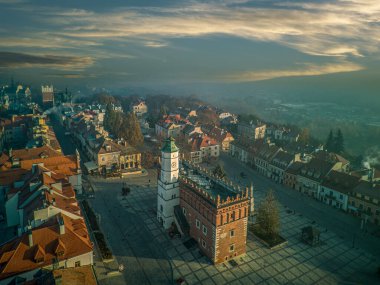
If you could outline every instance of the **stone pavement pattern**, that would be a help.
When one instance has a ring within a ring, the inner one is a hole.
[[[280,249],[272,250],[268,249],[255,239],[252,234],[248,234],[247,247],[247,255],[237,259],[238,266],[234,267],[222,264],[216,266],[212,265],[201,255],[196,247],[190,250],[186,249],[181,239],[170,239],[159,225],[156,219],[156,186],[149,187],[135,184],[132,179],[130,180],[132,191],[124,200],[118,192],[117,200],[126,212],[137,213],[153,237],[151,243],[165,250],[171,262],[173,268],[174,280],[179,277],[183,277],[187,284],[339,284],[345,281],[356,281],[359,276],[365,280],[367,271],[374,265],[374,258],[360,250],[352,248],[334,234],[317,225],[321,232],[322,245],[315,247],[311,247],[302,243],[300,239],[300,232],[301,228],[313,222],[300,215],[291,213],[284,206],[280,205],[281,226],[281,234],[288,240],[288,244]],[[110,181],[99,191],[111,191],[118,188],[121,183],[120,181]],[[266,193],[260,192],[255,192],[255,202],[260,202]]]

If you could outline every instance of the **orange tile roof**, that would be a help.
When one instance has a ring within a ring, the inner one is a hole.
[[[46,168],[57,173],[57,174],[61,174],[69,176],[77,174],[78,169],[77,168],[77,163],[75,154],[70,156],[60,156],[47,158],[43,158],[30,160],[21,161],[20,164],[21,168],[26,169],[31,169],[33,164],[43,163]]]
[[[92,252],[93,248],[87,231],[83,219],[75,220],[68,217],[62,214],[57,214],[42,225],[32,230],[33,245],[29,247],[29,242],[28,233],[26,233],[4,244],[0,248],[0,280],[9,277],[40,268],[51,265],[54,259],[62,260],[69,259],[87,253]],[[63,219],[65,232],[60,235],[58,219]],[[56,252],[57,246],[61,246],[64,250],[60,256]],[[77,231],[74,226],[80,224],[84,227]],[[36,256],[42,260],[36,259]]]
[[[63,155],[59,152],[58,152],[49,146],[48,145],[44,145],[44,146],[36,148],[22,149],[12,150],[12,156],[13,158],[17,158],[21,160],[28,160],[39,159],[43,157],[56,157],[61,156]]]
[[[21,180],[26,173],[28,173],[28,170],[17,168],[13,169],[5,170],[0,171],[0,184],[1,186],[12,185],[14,182],[19,181]]]

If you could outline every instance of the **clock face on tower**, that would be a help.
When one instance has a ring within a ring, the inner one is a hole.
[[[172,164],[171,164],[174,169],[176,166],[176,162],[172,162]]]

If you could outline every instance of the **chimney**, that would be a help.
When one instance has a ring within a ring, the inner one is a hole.
[[[65,227],[63,218],[62,217],[58,219],[59,229],[59,234],[61,235],[65,234]]]
[[[33,239],[31,227],[29,227],[28,234],[28,243],[29,247],[32,247],[33,245]]]

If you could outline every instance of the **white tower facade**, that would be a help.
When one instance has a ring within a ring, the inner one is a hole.
[[[158,181],[157,215],[157,218],[166,230],[170,227],[174,221],[174,207],[179,204],[179,184],[178,180],[179,168],[179,152],[177,147],[175,144],[174,139],[171,137],[165,140],[164,145],[161,151],[161,169]]]

